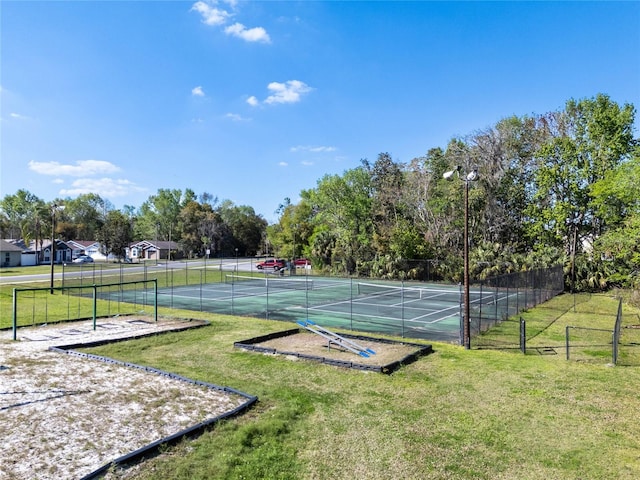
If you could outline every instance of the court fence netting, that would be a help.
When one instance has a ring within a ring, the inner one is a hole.
[[[11,325],[14,341],[17,337],[17,328],[22,327],[35,326],[74,320],[93,320],[93,327],[95,331],[97,318],[125,315],[143,315],[151,317],[157,322],[157,279],[149,279],[97,285],[69,285],[65,287],[14,288],[12,296],[12,316]]]
[[[524,351],[526,343],[527,336],[535,337],[553,321],[552,317],[526,328],[517,314],[544,303],[564,292],[564,274],[562,264],[549,268],[544,268],[521,272],[517,272],[488,278],[478,286],[480,290],[488,290],[496,292],[505,300],[492,309],[470,300],[470,328],[472,347],[477,348],[519,349]],[[525,327],[525,333],[521,332]]]
[[[543,355],[557,355],[569,361],[587,363],[635,366],[640,366],[640,315],[631,308],[627,312],[622,297],[603,294],[565,294],[554,300],[552,305],[543,305],[537,310],[546,311],[544,315],[527,316],[527,321],[521,316],[519,320],[520,348],[522,352]],[[510,328],[516,328],[514,321],[512,325],[505,321],[489,334],[495,338]]]
[[[158,264],[86,264],[64,267],[61,278],[56,281],[55,291],[66,294],[68,298],[63,304],[53,303],[47,288],[19,292],[17,325],[26,325],[46,322],[52,315],[71,318],[92,318],[93,288],[100,286],[96,294],[98,316],[147,311],[155,300],[158,307],[191,310],[294,322],[305,318],[329,327],[404,337],[462,344],[463,285],[457,285],[411,281],[392,281],[350,277],[322,277],[305,268],[303,272],[245,272],[226,264],[213,262],[166,261]],[[564,286],[562,266],[498,276],[470,285],[470,318],[473,348],[501,348],[520,345],[519,328],[511,336],[505,335],[497,342],[489,342],[482,334],[512,320],[521,311],[542,303],[563,291]],[[151,290],[150,281],[154,281],[157,297]]]

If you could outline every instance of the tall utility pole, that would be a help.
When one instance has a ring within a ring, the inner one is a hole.
[[[455,173],[464,183],[464,246],[463,250],[464,254],[464,294],[463,299],[464,305],[462,323],[462,343],[466,349],[471,349],[470,300],[470,286],[469,263],[469,183],[478,179],[478,173],[476,168],[462,177],[460,174],[462,167],[458,166],[454,169],[443,174],[443,177],[448,180],[452,180]]]
[[[62,210],[64,207],[55,203],[51,205],[51,220],[52,226],[51,235],[50,258],[50,294],[54,293],[54,269],[55,247],[55,226],[56,214],[58,210]]]

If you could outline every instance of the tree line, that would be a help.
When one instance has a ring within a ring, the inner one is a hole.
[[[56,235],[63,239],[97,239],[117,256],[131,240],[152,239],[177,241],[186,256],[203,255],[208,249],[212,255],[241,255],[269,254],[286,258],[309,257],[315,267],[332,273],[385,278],[422,279],[425,267],[442,280],[461,281],[463,272],[465,174],[477,170],[478,180],[468,183],[468,216],[471,277],[479,278],[564,263],[568,283],[579,290],[595,290],[618,286],[638,286],[640,277],[640,141],[634,137],[635,106],[618,104],[602,93],[592,98],[567,101],[563,109],[546,114],[505,117],[492,126],[450,141],[447,146],[428,149],[425,154],[406,163],[395,162],[389,153],[380,153],[373,163],[364,158],[358,166],[339,175],[324,175],[314,188],[300,192],[300,201],[294,204],[287,198],[277,211],[278,221],[270,226],[251,206],[238,206],[205,193],[198,196],[192,191],[160,189],[137,209],[127,206],[119,211],[95,193],[46,203],[22,189],[0,201],[2,236],[27,239],[48,238],[52,203],[62,203],[67,208],[57,214]],[[459,175],[445,179],[442,174],[459,166]]]
[[[432,148],[424,155],[403,164],[394,161],[388,153],[381,153],[373,163],[362,159],[361,165],[340,175],[325,175],[313,189],[302,191],[300,203],[283,202],[279,223],[267,227],[267,236],[275,247],[289,256],[308,255],[317,263],[354,275],[399,278],[418,278],[427,264],[408,260],[425,259],[443,280],[462,281],[463,269],[464,229],[464,174],[477,170],[478,180],[469,183],[469,239],[471,276],[476,279],[562,263],[566,266],[567,283],[579,290],[595,290],[618,286],[637,286],[640,278],[640,142],[633,135],[636,108],[629,104],[619,105],[602,93],[593,98],[567,101],[564,109],[540,115],[512,116],[465,137],[452,139],[446,148]],[[460,176],[443,177],[444,173],[460,166]]]
[[[0,202],[0,230],[3,238],[20,238],[27,244],[35,240],[36,247],[53,236],[63,240],[83,240],[100,241],[104,252],[122,260],[125,254],[125,248],[133,242],[141,240],[175,242],[184,256],[190,258],[204,255],[208,251],[211,256],[232,255],[255,255],[259,249],[268,223],[249,206],[238,206],[227,200],[220,202],[210,194],[204,193],[198,196],[191,189],[160,189],[138,208],[127,206],[117,211],[109,201],[96,194],[83,194],[74,199],[68,198],[46,202],[24,189],[20,189],[14,194],[5,196]],[[65,207],[54,209],[58,204]]]

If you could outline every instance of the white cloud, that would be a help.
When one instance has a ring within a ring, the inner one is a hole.
[[[254,96],[250,96],[246,101],[249,105],[254,106],[258,106],[259,104],[259,103],[258,99]]]
[[[224,32],[228,35],[237,37],[249,42],[253,42],[270,43],[271,41],[270,37],[264,28],[260,27],[256,27],[248,29],[241,23],[236,23],[225,28]]]
[[[213,5],[218,3],[210,4],[203,1],[195,2],[190,10],[200,13],[202,17],[202,22],[206,24],[206,25],[215,26],[224,24],[232,14],[226,11],[214,7]]]
[[[265,99],[265,103],[270,104],[293,103],[300,102],[301,96],[311,91],[313,89],[304,83],[298,80],[290,80],[285,83],[273,82],[267,86],[267,89],[274,93]]]
[[[28,166],[31,171],[44,175],[84,177],[102,174],[114,173],[120,171],[119,167],[107,161],[93,160],[80,160],[75,165],[65,164],[61,164],[58,162],[42,162],[30,161]]]
[[[205,95],[205,94],[202,87],[200,86],[196,86],[198,87],[193,88],[191,92],[193,96],[197,96],[204,97]]]
[[[288,165],[288,163],[283,161],[282,161],[277,164],[282,167],[287,167]]]
[[[52,183],[57,184],[63,184],[64,182],[64,180],[60,178],[57,178],[53,180]]]
[[[10,117],[11,117],[18,120],[29,120],[30,118],[30,117],[17,113],[10,113]]]
[[[111,178],[90,179],[84,178],[75,180],[72,184],[71,188],[65,189],[61,189],[59,195],[79,195],[89,193],[96,193],[102,197],[120,197],[128,195],[134,192],[143,192],[147,189],[138,186],[134,183],[128,180],[123,179],[115,180]]]
[[[219,2],[215,0],[210,0],[206,1],[200,0],[192,5],[191,11],[195,11],[200,14],[203,23],[210,26],[223,26],[226,22],[236,14],[217,7]],[[225,34],[239,38],[249,42],[271,43],[270,36],[263,27],[248,28],[243,24],[236,22],[235,24],[228,26],[224,29]],[[226,2],[234,11],[239,3],[235,0],[227,0]]]
[[[300,163],[304,166],[310,166],[314,165],[314,163],[310,161],[303,161]]]
[[[239,122],[240,121],[249,121],[249,119],[241,116],[242,115],[231,113],[227,113],[226,115],[225,113],[225,118],[227,118],[233,121]]]
[[[332,152],[336,151],[336,148],[331,146],[308,146],[298,145],[300,146],[290,147],[290,151],[294,153],[297,152],[304,152],[319,153]]]

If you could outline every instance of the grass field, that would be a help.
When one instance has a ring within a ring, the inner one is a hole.
[[[166,370],[199,380],[229,386],[260,397],[257,406],[247,414],[225,422],[194,440],[186,441],[125,473],[128,479],[420,479],[640,479],[640,425],[636,419],[640,408],[640,369],[610,366],[604,358],[601,362],[566,361],[564,355],[545,355],[483,350],[466,350],[454,345],[433,343],[435,353],[386,376],[233,349],[233,342],[291,327],[285,323],[174,310],[160,313],[209,319],[211,326],[201,329],[99,347],[90,352]],[[612,302],[614,312],[617,301],[607,296],[591,297],[581,303],[586,311],[588,301],[609,312],[606,302]],[[583,312],[571,321],[594,325],[602,315]],[[557,340],[557,332],[547,328],[535,338],[542,344]],[[565,306],[544,305],[546,316],[562,311]],[[111,473],[110,478],[120,478],[123,474]],[[566,302],[566,296],[553,301]]]

